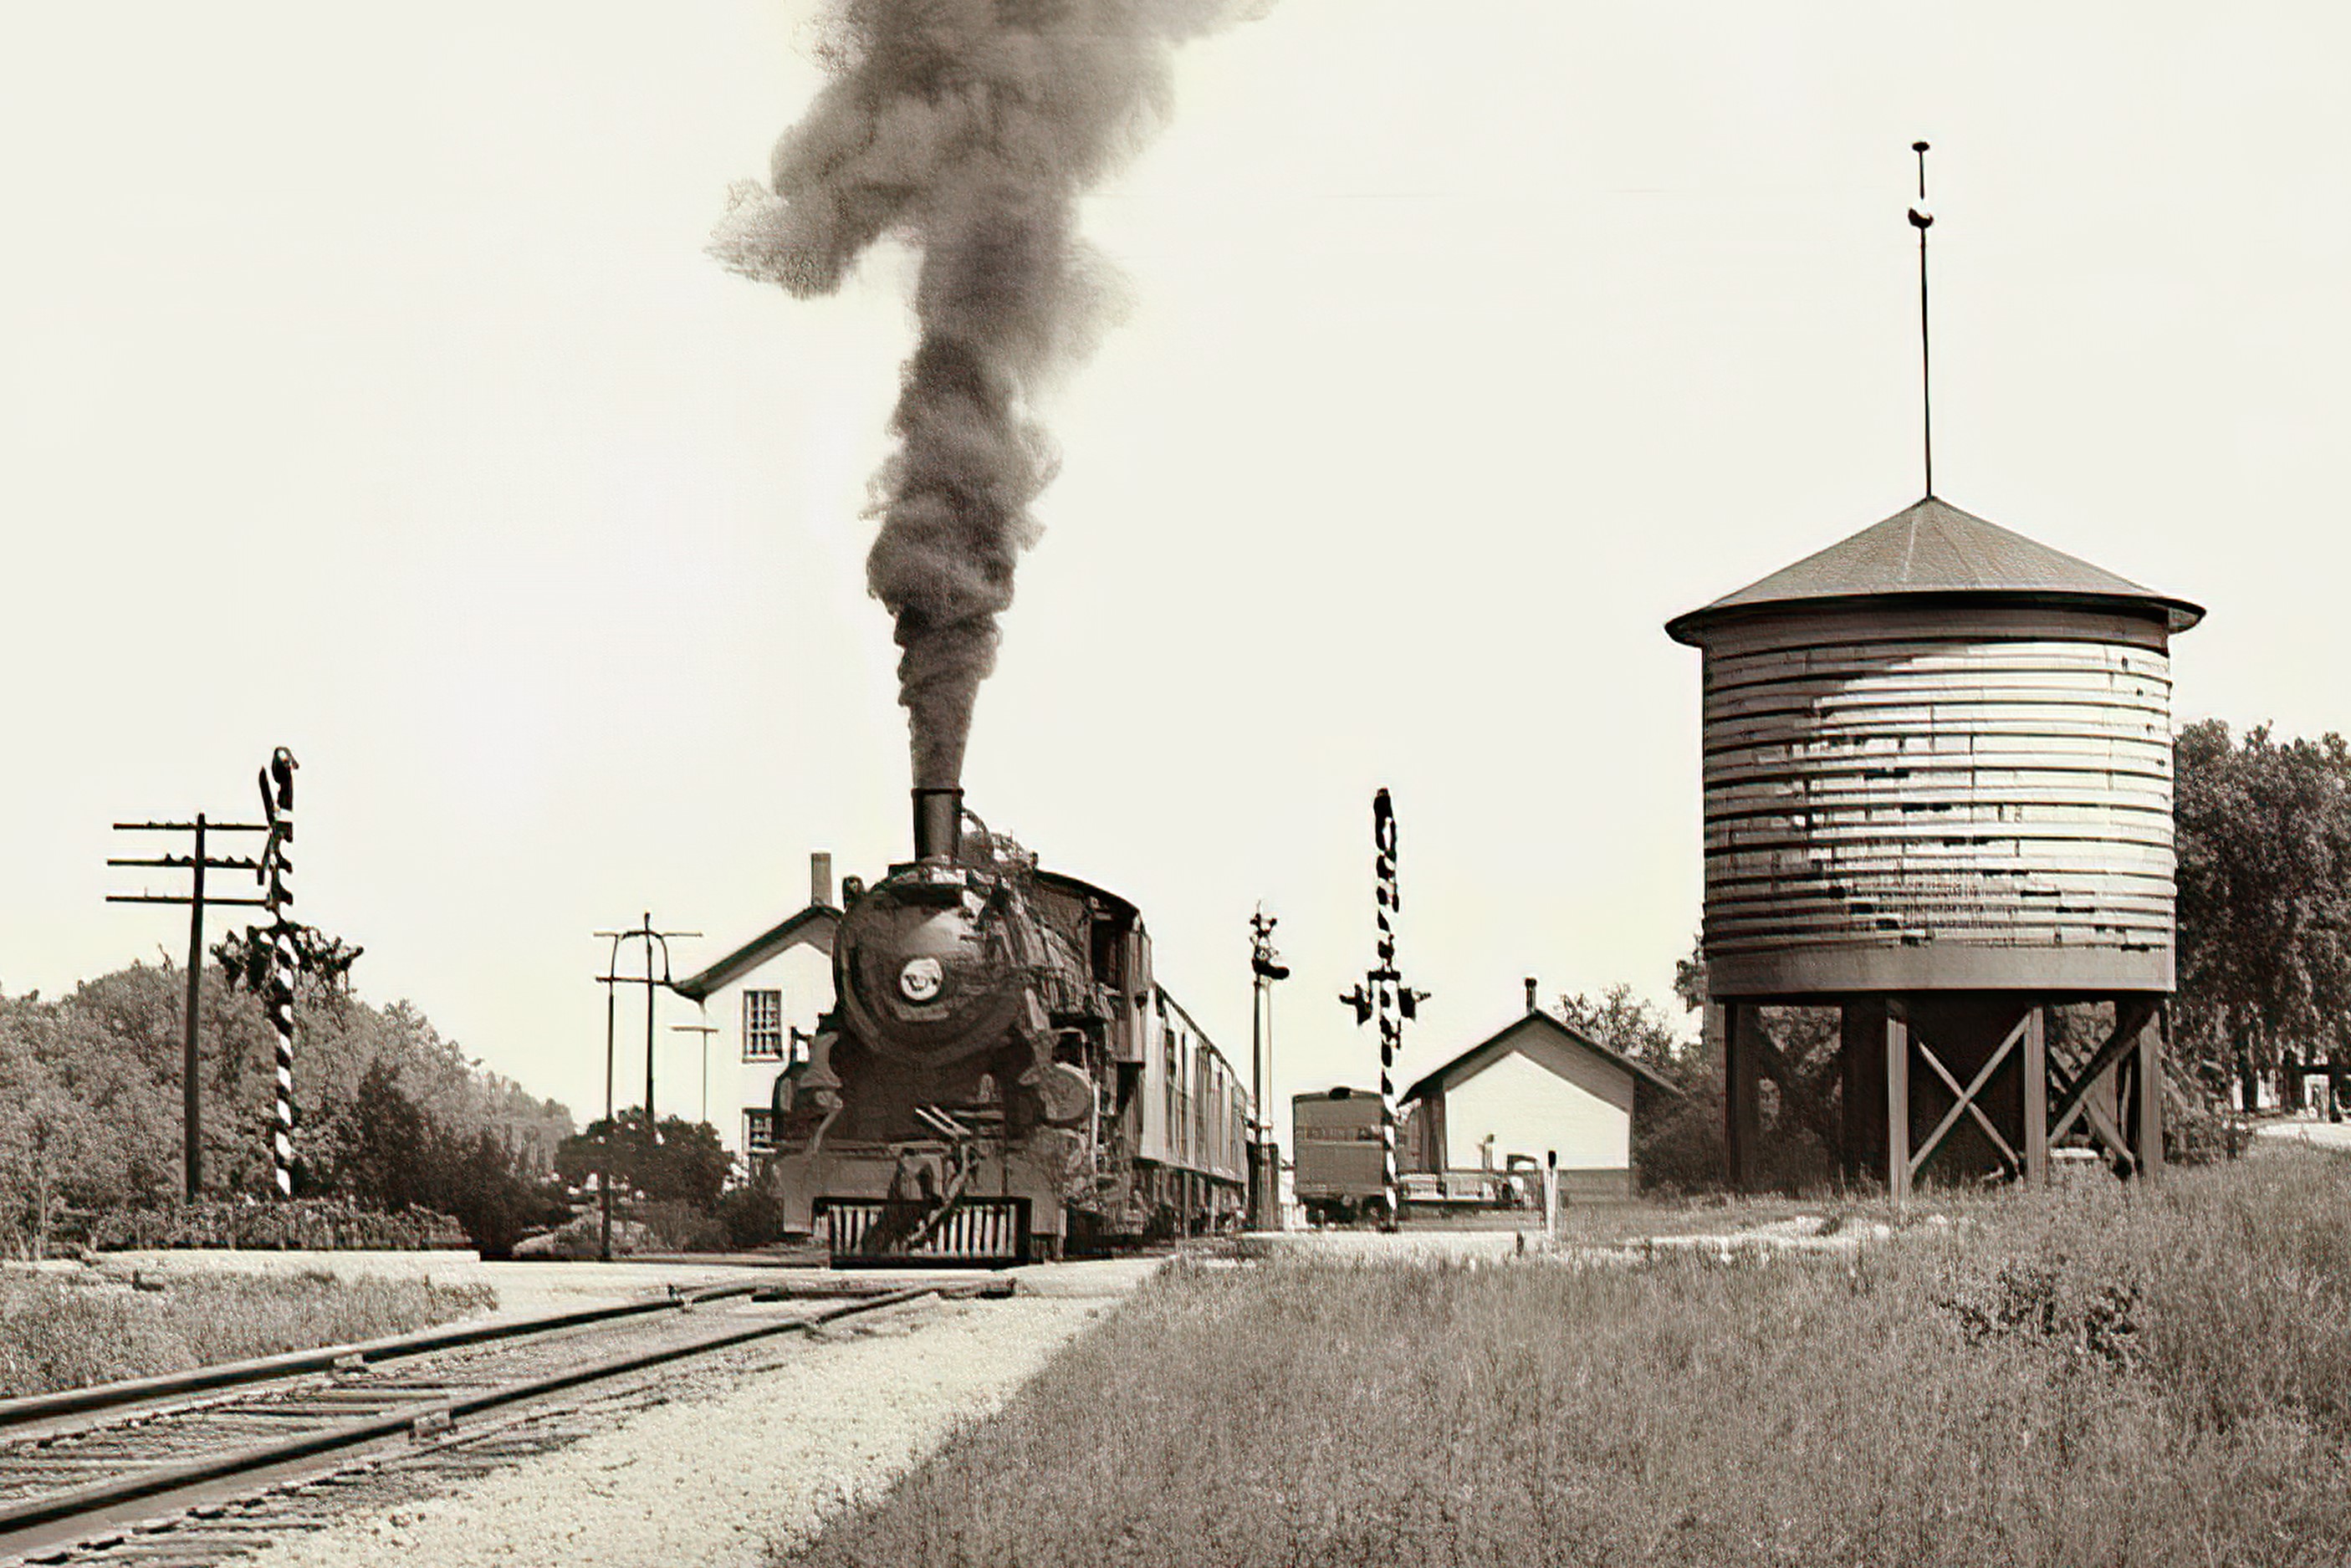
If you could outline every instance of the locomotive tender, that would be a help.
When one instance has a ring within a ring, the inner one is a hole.
[[[865,891],[849,889],[832,954],[835,1005],[774,1085],[775,1147],[765,1171],[784,1207],[786,1228],[824,1239],[835,1262],[1013,1262],[1238,1224],[1245,1199],[1247,1092],[1228,1063],[1152,975],[1150,941],[1132,904],[1080,880],[1043,870],[1015,842],[982,830],[966,838],[961,789],[921,787],[914,791],[915,858]]]

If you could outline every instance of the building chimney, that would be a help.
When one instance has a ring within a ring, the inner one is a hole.
[[[832,903],[832,880],[831,859],[830,852],[820,851],[810,853],[810,902],[812,905],[830,906]]]
[[[1538,988],[1538,979],[1534,977],[1527,977],[1524,980],[1526,1009],[1530,1013],[1539,1010],[1537,997]]]

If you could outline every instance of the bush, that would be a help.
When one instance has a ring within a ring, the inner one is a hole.
[[[465,1230],[451,1216],[413,1205],[386,1213],[340,1198],[304,1198],[276,1202],[220,1200],[146,1209],[118,1209],[98,1216],[89,1227],[89,1246],[99,1251],[190,1248],[311,1250],[462,1249],[470,1245]]]
[[[597,1259],[601,1250],[601,1223],[600,1212],[591,1208],[552,1230],[531,1235],[517,1241],[511,1250],[514,1258]],[[644,1224],[615,1216],[611,1228],[611,1251],[615,1257],[635,1254],[655,1249],[652,1233]]]
[[[1686,1194],[1722,1187],[1726,1180],[1723,1145],[1724,1100],[1719,1082],[1693,1082],[1678,1100],[1653,1094],[1638,1102],[1637,1110],[1649,1114],[1636,1116],[1632,1137],[1632,1159],[1637,1182],[1643,1190]]]
[[[523,1235],[559,1219],[569,1210],[550,1190],[517,1170],[508,1151],[486,1130],[467,1137],[444,1125],[403,1092],[392,1070],[380,1061],[365,1072],[354,1096],[354,1110],[339,1164],[319,1176],[329,1187],[388,1209],[419,1205],[451,1215],[486,1258],[504,1257]]]
[[[730,1244],[727,1229],[714,1215],[687,1204],[673,1201],[653,1201],[634,1205],[632,1213],[649,1237],[649,1250],[677,1252],[725,1250]]]
[[[2252,1133],[2241,1118],[2230,1110],[2223,1100],[2190,1092],[2170,1101],[2166,1106],[2163,1128],[2164,1153],[2166,1160],[2188,1166],[2240,1157],[2252,1144]]]
[[[784,1208],[768,1182],[755,1178],[749,1183],[728,1189],[720,1198],[716,1218],[725,1228],[731,1245],[741,1249],[776,1245],[786,1239]]]
[[[716,1209],[733,1164],[711,1124],[672,1116],[661,1118],[650,1137],[642,1108],[590,1123],[585,1132],[565,1140],[556,1150],[555,1164],[562,1178],[582,1187],[609,1169],[617,1191],[656,1201],[682,1204],[706,1214]]]

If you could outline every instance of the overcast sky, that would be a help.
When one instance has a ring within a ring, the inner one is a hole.
[[[2341,612],[2351,566],[2335,471],[2351,411],[2349,16],[2335,5],[1565,5],[1559,0],[1285,0],[1266,17],[1187,48],[1171,126],[1084,214],[1088,235],[1125,270],[1132,311],[1046,412],[1064,454],[978,715],[965,779],[987,821],[1144,908],[1165,982],[1247,1071],[1247,914],[1262,898],[1297,975],[1278,995],[1282,1090],[1373,1081],[1376,1043],[1334,999],[1372,957],[1370,793],[1387,784],[1401,816],[1404,969],[1434,996],[1407,1047],[1409,1076],[1509,1020],[1531,974],[1549,995],[1625,981],[1662,1002],[1698,918],[1698,661],[1660,622],[1898,510],[1919,494],[1911,141],[1932,140],[1938,491],[1959,506],[2211,612],[2175,649],[2179,717],[2351,728]],[[186,942],[180,911],[105,904],[114,819],[253,812],[253,772],[277,744],[301,758],[297,913],[365,946],[360,991],[412,1000],[484,1062],[592,1114],[603,1046],[596,930],[653,914],[695,967],[801,904],[810,848],[870,878],[906,852],[906,751],[887,615],[863,593],[864,498],[910,330],[904,254],[877,254],[835,298],[806,303],[726,274],[701,253],[712,220],[821,82],[803,5],[558,4],[16,5],[0,12],[0,516],[5,518],[6,768],[0,771],[0,987],[46,992]],[[689,1105],[688,1042],[664,1074]]]

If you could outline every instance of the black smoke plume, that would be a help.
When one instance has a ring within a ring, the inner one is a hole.
[[[894,614],[917,785],[957,783],[977,688],[995,663],[998,616],[1011,602],[1017,557],[1039,534],[1028,508],[1053,473],[1053,451],[1029,411],[1044,380],[1084,353],[1099,328],[1113,274],[1075,235],[1077,198],[1140,145],[1169,112],[1173,47],[1223,23],[1236,7],[1223,0],[846,0],[833,16],[823,58],[835,78],[775,149],[771,189],[738,184],[710,248],[729,268],[806,297],[834,291],[857,256],[885,235],[904,239],[922,256],[915,301],[921,340],[905,366],[891,426],[900,444],[876,480],[881,527],[868,560],[869,589]]]

